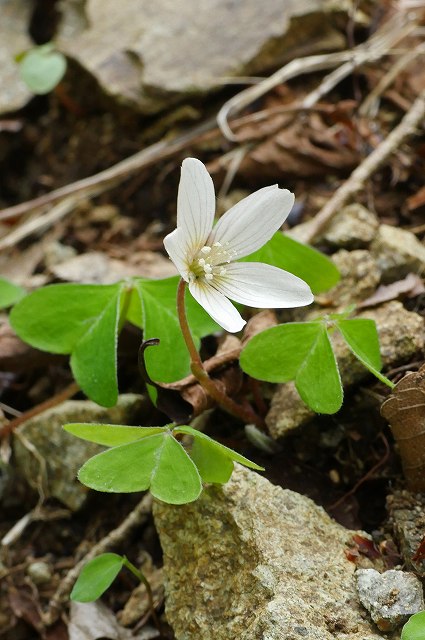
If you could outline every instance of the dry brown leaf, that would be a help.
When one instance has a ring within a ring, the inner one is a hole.
[[[409,297],[414,297],[425,292],[425,287],[421,278],[416,273],[409,273],[405,278],[387,285],[380,285],[375,292],[375,293],[357,305],[359,309],[378,305],[391,300],[397,299],[403,295],[407,295]]]
[[[409,373],[396,385],[391,394],[382,404],[381,413],[390,424],[395,438],[398,444],[404,472],[408,488],[413,491],[425,492],[425,365],[417,372]]]

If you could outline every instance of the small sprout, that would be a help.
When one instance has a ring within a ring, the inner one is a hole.
[[[16,56],[16,61],[19,65],[21,78],[32,92],[41,95],[46,94],[53,90],[62,79],[66,71],[67,65],[66,59],[64,55],[56,50],[52,43],[47,43],[33,48]]]

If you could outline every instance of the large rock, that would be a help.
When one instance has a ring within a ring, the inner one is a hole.
[[[425,247],[414,234],[409,231],[389,225],[381,224],[373,242],[370,247],[372,253],[375,257],[379,267],[381,269],[384,281],[389,282],[399,279],[411,272],[423,273],[425,269]]]
[[[19,67],[15,61],[16,55],[34,46],[29,37],[28,33],[29,23],[32,6],[27,0],[0,0],[0,11],[1,15],[0,26],[0,115],[20,109],[28,102],[32,95],[20,77]]]
[[[335,28],[336,16],[345,15],[352,3],[348,0],[337,3],[331,0],[248,0],[241,2],[225,0],[138,0],[87,0],[79,3],[63,3],[64,16],[61,34],[58,39],[59,47],[71,58],[77,61],[96,81],[104,92],[118,101],[145,113],[153,113],[167,108],[185,95],[204,93],[213,87],[220,86],[224,77],[264,72],[299,54],[301,45],[303,54],[345,47],[345,38]]]
[[[346,558],[345,551],[353,533],[334,522],[323,510],[306,497],[273,485],[256,473],[237,467],[229,483],[221,487],[208,487],[197,502],[177,507],[157,502],[154,507],[154,516],[164,553],[166,600],[166,614],[178,640],[309,640],[377,640],[384,637],[363,616],[356,592],[354,574],[356,566]]]
[[[411,357],[425,348],[425,329],[423,319],[418,313],[406,311],[400,302],[392,301],[374,309],[368,309],[356,316],[375,320],[379,335],[382,360],[384,369],[400,363],[408,362]],[[271,436],[276,439],[282,437],[288,432],[310,421],[315,415],[313,411],[306,406],[297,393],[294,383],[289,383],[278,386],[274,394],[266,421]],[[338,332],[331,336],[344,387],[348,387],[370,376],[369,372],[351,352]]]
[[[45,495],[55,497],[72,510],[77,510],[85,501],[87,490],[77,479],[77,472],[87,459],[105,449],[99,445],[82,440],[64,431],[62,425],[72,422],[85,422],[113,424],[129,424],[146,401],[144,397],[134,394],[122,394],[115,407],[106,409],[90,401],[79,401],[69,400],[25,422],[18,428],[14,437],[14,450],[17,468],[35,490],[39,490],[41,486]]]

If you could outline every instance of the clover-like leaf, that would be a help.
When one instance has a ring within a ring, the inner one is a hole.
[[[124,558],[118,554],[112,553],[105,553],[96,557],[87,563],[83,568],[74,586],[70,595],[71,600],[79,602],[91,602],[99,598],[110,586],[117,576],[124,564]]]
[[[182,504],[196,500],[202,490],[201,478],[196,467],[180,443],[178,443],[169,431],[149,436],[140,440],[112,448],[93,457],[86,462],[80,470],[78,477],[83,484],[95,490],[107,492],[136,492],[150,489],[153,496],[165,502],[173,504]]]
[[[20,300],[26,295],[26,291],[21,287],[5,279],[0,277],[0,309],[6,308],[12,306]]]
[[[50,92],[60,81],[64,75],[67,67],[66,59],[63,54],[55,50],[52,43],[47,43],[33,48],[17,57],[20,68],[21,77],[31,91],[36,94],[45,94]]]
[[[343,319],[336,319],[336,324],[342,335],[345,341],[354,355],[358,358],[367,369],[381,381],[388,386],[393,387],[393,383],[381,373],[382,363],[380,352],[379,338],[375,321],[371,319],[358,318],[352,319]]]
[[[407,623],[403,627],[401,636],[401,640],[424,640],[425,636],[425,611],[421,611],[411,616]]]
[[[160,280],[135,279],[134,284],[139,297],[140,305],[140,321],[138,317],[136,303],[132,300],[130,308],[130,319],[133,323],[143,327],[144,339],[159,338],[160,346],[147,350],[145,354],[147,369],[152,380],[163,382],[172,382],[184,377],[190,373],[190,365],[189,356],[182,335],[176,311],[176,296],[179,277],[174,277]],[[198,304],[190,296],[186,296],[186,305],[188,321],[192,331],[195,343],[199,346],[200,338],[217,330],[218,326]]]
[[[105,446],[112,447],[136,441],[146,437],[167,431],[167,427],[143,427],[122,425],[83,423],[71,423],[63,425],[64,430],[79,438]]]
[[[340,279],[340,274],[334,263],[326,256],[309,246],[301,243],[277,231],[264,246],[243,260],[257,262],[263,262],[283,269],[299,277],[309,284],[312,292],[316,294],[327,290],[334,286]]]
[[[228,481],[233,470],[233,462],[237,462],[252,469],[263,471],[263,468],[240,454],[216,441],[205,434],[188,426],[184,425],[173,428],[173,433],[183,433],[192,436],[194,440],[191,448],[190,455],[192,459],[195,463],[204,482],[218,483],[222,484]]]
[[[342,403],[343,392],[336,360],[327,334],[326,325],[321,321],[303,323],[289,323],[268,329],[255,336],[247,343],[240,356],[240,363],[243,370],[253,377],[270,382],[285,382],[293,380],[302,399],[310,408],[319,413],[334,413],[339,409]]]

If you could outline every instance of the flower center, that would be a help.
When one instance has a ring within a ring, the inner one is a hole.
[[[227,271],[224,265],[230,263],[235,256],[237,252],[228,251],[220,242],[216,242],[211,245],[205,245],[196,254],[189,268],[189,276],[192,281],[199,279],[209,282],[213,281],[217,277],[225,275]]]

